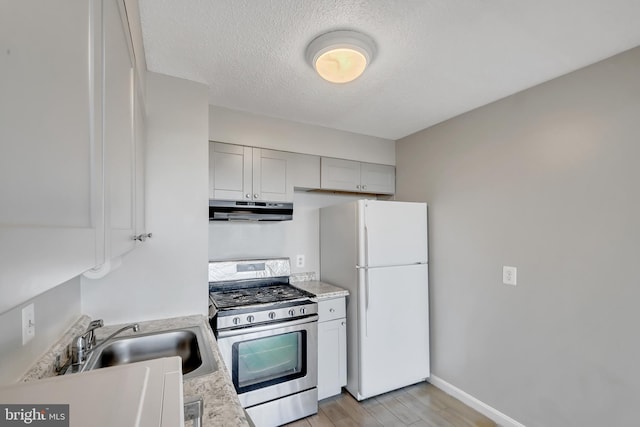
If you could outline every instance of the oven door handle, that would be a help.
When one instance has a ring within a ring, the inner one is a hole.
[[[218,338],[223,338],[246,334],[248,333],[259,332],[299,325],[308,323],[317,322],[318,318],[317,313],[303,318],[290,321],[279,323],[278,322],[248,327],[244,328],[218,331]]]

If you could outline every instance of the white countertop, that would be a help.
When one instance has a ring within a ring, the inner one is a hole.
[[[60,414],[55,407],[34,409],[41,417],[60,416],[67,418],[71,425],[100,427],[123,426],[155,427],[160,426],[172,427],[180,424],[183,417],[182,407],[179,396],[182,392],[181,369],[181,360],[178,356],[151,360],[114,367],[110,369],[100,369],[79,374],[56,376],[36,381],[26,382],[0,387],[0,401],[4,404],[17,404],[33,408],[44,405],[68,405],[68,412]]]

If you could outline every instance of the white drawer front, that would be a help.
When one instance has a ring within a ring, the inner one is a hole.
[[[331,299],[318,302],[319,322],[323,322],[346,317],[345,297]]]

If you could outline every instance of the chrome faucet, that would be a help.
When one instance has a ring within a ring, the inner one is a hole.
[[[96,345],[91,347],[85,354],[87,355],[96,350],[106,345],[118,335],[126,330],[131,329],[135,332],[139,331],[139,323],[134,323],[125,326],[119,329],[100,342]]]
[[[95,333],[95,329],[103,327],[104,323],[102,319],[98,319],[91,322],[85,332],[79,336],[75,337],[71,345],[71,363],[75,365],[83,363],[86,358],[87,351],[93,347],[96,342]]]
[[[119,329],[97,344],[96,345],[95,330],[98,328],[103,327],[104,323],[102,319],[99,319],[91,322],[85,332],[74,339],[71,345],[71,365],[78,367],[77,372],[85,372],[85,363],[90,354],[104,346],[114,339],[117,335],[131,328],[135,332],[139,332],[139,325],[135,323],[127,325]]]

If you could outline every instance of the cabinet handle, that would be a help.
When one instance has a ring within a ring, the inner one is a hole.
[[[259,198],[259,194],[255,193],[254,195],[254,199],[258,199]]]
[[[342,324],[340,325],[345,326],[345,322],[344,321],[340,323]]]
[[[132,240],[136,240],[141,242],[145,242],[147,239],[152,237],[152,233],[145,233],[147,234],[142,234],[135,236],[133,236]]]
[[[359,190],[362,188],[360,187],[362,186],[358,185],[355,187]]]
[[[330,308],[329,310],[331,313],[335,312],[335,309],[334,308]]]
[[[251,196],[248,192],[245,196],[245,198],[250,199],[251,197]]]
[[[363,190],[366,189],[366,185],[363,185],[362,188]]]

